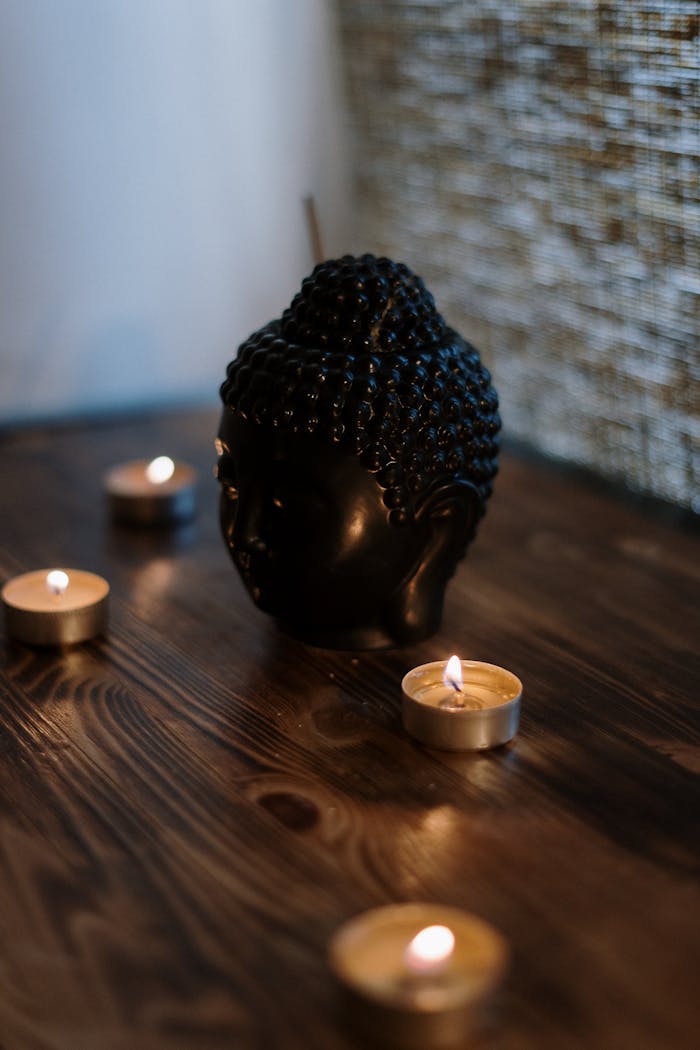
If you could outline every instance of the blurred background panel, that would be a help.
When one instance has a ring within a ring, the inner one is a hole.
[[[480,348],[501,394],[506,434],[542,452],[664,500],[700,511],[699,312],[700,296],[700,20],[697,0],[255,0],[2,0],[0,21],[0,423],[185,403],[214,403],[226,364],[249,331],[280,313],[314,262],[302,200],[315,194],[326,256],[370,250],[405,261],[424,277],[449,321]]]
[[[1,0],[0,19],[0,423],[200,400],[214,403],[227,363],[249,332],[280,312],[314,262],[302,202],[312,192],[324,214],[324,234],[329,251],[343,248],[345,180],[337,85],[339,67],[326,0],[106,0]]]
[[[432,0],[337,0],[351,116],[356,196],[360,209],[358,243],[402,259],[422,273],[450,321],[479,347],[494,372],[507,432],[548,454],[580,464],[631,487],[700,511],[699,324],[700,284],[700,101],[700,5],[694,0]]]

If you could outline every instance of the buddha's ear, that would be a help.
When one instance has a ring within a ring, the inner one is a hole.
[[[437,485],[424,496],[416,513],[416,521],[429,532],[431,544],[435,549],[433,553],[437,556],[451,554],[457,561],[462,555],[474,532],[483,511],[482,498],[476,486],[471,482],[464,480],[457,480]]]
[[[421,555],[410,576],[393,598],[389,631],[406,645],[424,638],[437,631],[441,620],[445,588],[472,537],[482,510],[482,502],[477,487],[468,482],[459,481],[439,485],[425,495],[416,511],[415,522],[425,539]]]

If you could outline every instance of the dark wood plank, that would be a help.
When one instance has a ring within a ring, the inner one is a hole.
[[[342,921],[368,906],[410,899],[434,900],[470,909],[495,924],[510,939],[515,957],[496,1023],[483,1045],[519,1050],[689,1048],[697,1045],[700,905],[698,886],[698,540],[690,534],[539,466],[507,457],[482,532],[450,588],[440,635],[410,650],[354,655],[312,649],[285,637],[248,603],[218,536],[213,460],[214,413],[193,413],[78,427],[18,431],[1,438],[0,577],[59,562],[102,572],[113,584],[110,635],[63,653],[35,651],[5,639],[0,652],[0,1047],[4,1050],[298,1050],[346,1050],[362,1046],[339,1013],[325,958],[327,940]],[[522,728],[512,746],[482,755],[442,755],[424,750],[404,736],[400,722],[400,678],[410,666],[452,653],[508,665],[526,684]],[[186,458],[202,470],[202,510],[196,524],[173,535],[116,529],[105,518],[99,476],[113,462],[164,451]]]

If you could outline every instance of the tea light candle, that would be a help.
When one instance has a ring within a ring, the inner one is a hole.
[[[522,684],[516,676],[504,668],[488,663],[461,660],[454,655],[448,662],[439,661],[418,666],[404,676],[402,683],[403,699],[402,711],[404,728],[413,736],[429,747],[445,750],[480,750],[504,744],[516,734],[519,722]]]
[[[480,1008],[502,980],[507,965],[508,949],[504,938],[487,923],[473,915],[454,908],[432,904],[410,903],[378,908],[362,914],[341,927],[331,941],[329,955],[330,967],[348,996],[355,1016],[376,1036],[406,1048],[462,1046],[465,1037],[477,1024]]]
[[[196,472],[190,465],[174,461],[165,455],[149,460],[136,460],[115,466],[105,475],[104,486],[113,518],[120,522],[141,525],[159,525],[174,524],[191,519],[196,513]]]
[[[83,641],[105,631],[108,621],[108,604],[109,586],[106,580],[93,573],[77,570],[49,570],[43,569],[17,576],[6,583],[1,592],[8,635],[20,641],[36,645],[59,646]]]

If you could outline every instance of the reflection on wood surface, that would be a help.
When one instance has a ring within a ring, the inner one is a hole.
[[[248,601],[217,534],[215,482],[202,492],[202,514],[185,537],[116,530],[105,518],[98,481],[109,463],[164,446],[208,474],[216,419],[207,413],[182,417],[9,436],[3,447],[2,579],[44,563],[78,564],[109,579],[113,596],[109,636],[63,652],[33,650],[4,640],[0,714],[0,1045],[5,1050],[349,1050],[362,1045],[340,1015],[324,955],[330,935],[349,917],[374,905],[416,899],[464,907],[495,925],[513,946],[514,964],[485,1047],[608,1050],[694,1047],[697,1020],[692,989],[700,963],[697,873],[697,624],[693,623],[697,540],[541,468],[507,458],[479,538],[450,586],[441,634],[411,650],[357,655],[311,649],[283,636]],[[508,747],[484,754],[432,754],[409,740],[400,726],[400,680],[408,668],[454,653],[507,666],[522,679],[525,689],[520,733]]]

